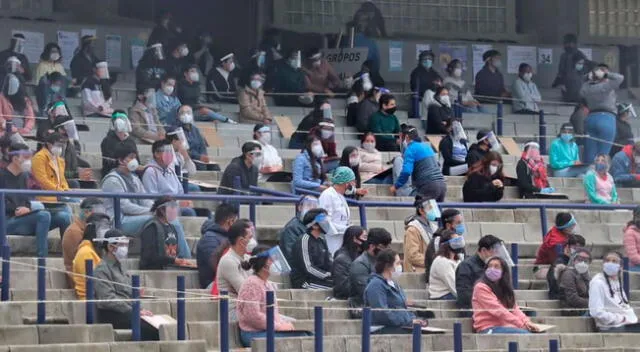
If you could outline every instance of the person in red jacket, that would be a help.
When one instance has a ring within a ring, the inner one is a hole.
[[[623,243],[626,254],[630,262],[629,271],[640,272],[640,206],[634,209],[632,220],[628,222],[623,232],[624,234]]]
[[[578,233],[577,228],[577,223],[574,216],[570,213],[561,212],[557,214],[555,221],[555,225],[544,237],[543,242],[537,251],[534,270],[534,274],[537,279],[543,279],[547,276],[548,268],[546,265],[550,265],[555,262],[557,255],[557,245],[563,245],[567,242],[568,236]],[[545,265],[545,267],[540,267],[540,265]]]

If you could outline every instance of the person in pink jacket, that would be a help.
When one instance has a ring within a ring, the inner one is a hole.
[[[626,254],[630,262],[630,271],[640,272],[640,207],[636,207],[633,212],[633,219],[627,223],[627,225],[624,230],[623,244]]]
[[[21,135],[30,135],[35,124],[35,116],[31,100],[27,95],[23,84],[18,77],[13,74],[7,74],[0,92],[0,136],[4,135],[7,123],[11,123],[13,133],[18,133]]]
[[[385,169],[382,162],[382,155],[376,148],[374,133],[369,132],[364,134],[361,140],[361,146],[359,149],[360,162],[359,169],[362,182],[367,181],[381,172]]]
[[[486,334],[527,334],[531,332],[537,332],[538,328],[520,309],[516,302],[515,296],[511,281],[511,277],[509,268],[505,261],[499,257],[492,257],[487,262],[485,272],[482,278],[478,281],[474,287],[472,298],[473,320],[473,328],[477,333]]]

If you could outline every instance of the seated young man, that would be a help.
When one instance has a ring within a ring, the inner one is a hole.
[[[206,105],[204,97],[201,93],[200,84],[200,76],[197,65],[194,64],[187,67],[183,74],[184,77],[179,81],[177,94],[182,104],[187,104],[196,109],[196,113],[195,117],[196,121],[201,121],[205,122],[216,121],[225,122],[235,124],[235,121],[221,114],[214,112],[212,108]]]
[[[119,166],[103,178],[102,183],[102,190],[107,193],[136,193],[140,194],[144,193],[148,193],[145,189],[142,182],[135,173],[138,168],[137,152],[130,146],[125,144],[116,145],[115,158]],[[145,223],[152,218],[151,209],[154,201],[147,199],[130,199],[122,198],[120,202],[121,213],[119,214],[121,221],[121,229],[130,236],[137,236],[142,229]],[[191,255],[186,241],[183,227],[179,221],[175,220],[171,224],[175,227],[178,238],[180,251],[179,256],[183,258],[190,258]],[[114,220],[114,200],[108,197],[105,202],[106,213]]]
[[[49,231],[54,228],[59,228],[61,238],[71,221],[70,213],[62,211],[51,213],[45,210],[41,203],[33,202],[31,197],[20,194],[6,194],[5,198],[6,220],[6,230],[9,235],[35,236],[37,245],[37,257],[47,257],[48,251],[47,236]],[[27,182],[31,168],[31,161],[32,153],[26,145],[14,143],[8,150],[9,163],[5,169],[0,169],[0,189],[28,189]]]
[[[100,62],[96,62],[94,66],[94,75],[88,78],[82,85],[82,101],[84,114],[88,116],[105,117],[109,117],[113,112],[111,96],[111,87],[109,79],[109,74],[107,64],[104,60]]]

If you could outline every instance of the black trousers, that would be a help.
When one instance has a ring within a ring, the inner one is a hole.
[[[131,318],[130,314],[117,312],[110,310],[97,309],[97,313],[98,323],[111,324],[114,329],[131,329]],[[141,340],[146,341],[159,341],[159,331],[145,321],[141,319],[140,324],[141,329],[140,330]]]

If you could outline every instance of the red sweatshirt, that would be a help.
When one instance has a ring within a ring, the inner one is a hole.
[[[554,226],[547,234],[544,238],[542,244],[539,248],[537,252],[536,257],[535,264],[545,264],[550,265],[554,263],[557,257],[556,246],[565,244],[567,240],[567,236],[560,230]]]

